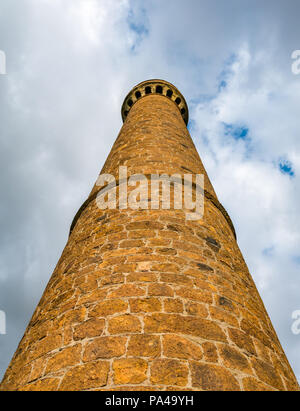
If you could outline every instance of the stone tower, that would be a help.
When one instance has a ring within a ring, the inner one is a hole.
[[[102,170],[116,177],[116,186],[120,188],[119,166],[127,166],[128,177],[140,173],[149,179],[152,174],[204,174],[204,217],[198,220],[188,220],[184,209],[133,209],[119,207],[103,210],[97,206],[97,194],[101,187],[97,184],[76,215],[71,227],[69,239],[66,246],[1,384],[1,390],[251,390],[298,390],[298,385],[236,242],[234,227],[226,211],[219,202],[186,127],[188,120],[188,108],[183,96],[172,84],[159,80],[150,80],[137,85],[127,96],[122,107],[123,126]]]

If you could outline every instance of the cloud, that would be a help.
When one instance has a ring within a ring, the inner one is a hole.
[[[121,127],[120,109],[123,99],[132,86],[148,78],[163,78],[175,84],[185,96],[190,108],[191,120],[189,128],[220,200],[228,211],[235,225],[239,244],[293,368],[300,379],[299,337],[291,334],[292,312],[299,308],[299,199],[300,144],[298,136],[298,119],[300,88],[300,77],[291,73],[291,52],[299,47],[299,1],[285,1],[209,1],[189,0],[189,5],[178,0],[166,1],[150,0],[146,2],[123,0],[3,0],[1,4],[0,27],[0,49],[6,52],[7,76],[0,75],[0,96],[1,214],[0,310],[6,311],[8,335],[0,337],[0,374],[4,372],[65,244],[72,219],[89,192]]]

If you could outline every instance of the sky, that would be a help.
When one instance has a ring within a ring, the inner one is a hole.
[[[300,2],[296,0],[163,0],[0,0],[0,50],[6,54],[6,74],[0,74],[0,230],[0,310],[6,316],[6,335],[0,335],[0,380],[8,365],[66,243],[71,222],[78,209],[87,197],[122,126],[120,111],[124,98],[134,85],[149,78],[161,78],[174,84],[186,98],[190,112],[189,130],[220,201],[229,213],[236,228],[238,243],[292,367],[300,381],[300,335],[292,333],[292,313],[300,309],[300,143],[299,135],[300,76],[292,72],[292,52],[300,49]]]

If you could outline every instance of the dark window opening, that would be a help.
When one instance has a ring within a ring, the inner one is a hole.
[[[141,92],[139,91],[138,90],[135,94],[135,95],[138,100],[141,96]]]
[[[162,87],[163,86],[157,86],[156,89],[156,93],[162,94],[162,90],[163,92]]]
[[[126,111],[124,112],[125,118],[128,114],[128,111]]]
[[[173,91],[169,89],[168,91],[167,89],[167,95],[170,99],[172,97],[173,93]]]
[[[182,108],[181,110],[181,114],[184,115],[186,111],[185,108]]]
[[[147,86],[145,89],[145,93],[147,94],[151,94],[151,87]]]
[[[181,100],[178,96],[175,101],[178,106],[181,102]]]
[[[133,104],[133,102],[130,98],[127,103],[130,108]]]

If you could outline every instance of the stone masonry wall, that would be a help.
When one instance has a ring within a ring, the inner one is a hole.
[[[68,242],[1,384],[0,390],[249,390],[298,390],[298,384],[284,353],[236,242],[232,229],[220,208],[216,207],[218,200],[178,109],[172,100],[160,95],[150,95],[139,99],[132,108],[101,172],[116,174],[120,165],[128,165],[128,174],[175,173],[205,174],[205,188],[207,192],[204,219],[197,221],[186,221],[184,210],[99,210],[94,197],[99,188],[95,184],[88,201],[77,216]]]

